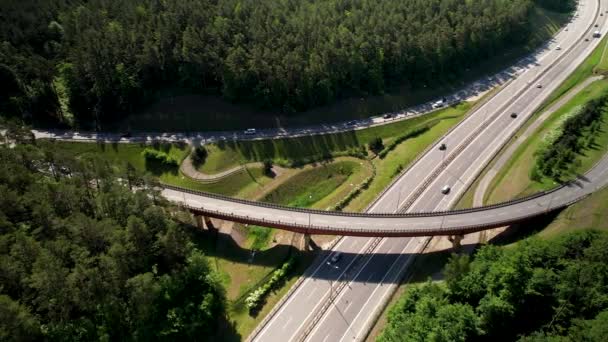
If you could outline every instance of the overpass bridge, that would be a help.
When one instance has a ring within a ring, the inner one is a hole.
[[[537,193],[527,197],[493,205],[467,209],[430,212],[402,213],[363,213],[328,211],[288,207],[267,203],[232,198],[214,194],[194,191],[166,185],[160,193],[170,201],[179,203],[195,214],[237,222],[281,229],[306,234],[324,234],[350,236],[385,237],[444,236],[457,236],[516,223],[566,207],[586,197],[592,193],[608,185],[608,154],[584,175],[551,190]]]

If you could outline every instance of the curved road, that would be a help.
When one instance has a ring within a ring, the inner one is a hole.
[[[523,199],[492,206],[442,212],[399,214],[349,213],[292,208],[196,192],[172,187],[163,189],[161,193],[167,199],[184,204],[191,210],[200,214],[244,223],[255,224],[303,233],[351,236],[370,236],[393,237],[451,235],[457,235],[470,233],[485,229],[508,225],[567,206],[608,185],[608,155],[585,175],[556,189]]]

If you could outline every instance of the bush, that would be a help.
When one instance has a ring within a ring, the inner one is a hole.
[[[265,159],[263,162],[263,171],[266,176],[273,177],[274,175],[273,170],[272,172],[273,163],[271,159]]]
[[[204,164],[206,159],[208,155],[208,153],[204,146],[200,146],[196,148],[195,148],[193,152],[191,157],[192,161],[195,166],[199,166]]]
[[[287,276],[295,264],[295,258],[290,258],[278,269],[273,272],[269,280],[262,285],[258,288],[249,294],[245,300],[245,304],[250,311],[251,312],[257,310],[264,301],[266,296],[270,293],[270,291],[281,286],[286,279]]]
[[[377,155],[384,149],[384,145],[382,139],[379,137],[377,137],[373,139],[372,140],[369,144],[369,150],[373,152],[373,153]]]
[[[534,167],[535,171],[531,173],[530,178],[537,181],[541,180],[543,176],[550,178],[557,181],[561,181],[563,176],[576,171],[575,168],[581,163],[577,161],[577,154],[580,154],[582,149],[588,146],[597,132],[602,115],[606,109],[605,106],[608,102],[608,94],[593,100],[584,105],[580,110],[576,110],[573,115],[564,120],[560,128],[549,138],[547,143],[536,152],[536,159]]]
[[[160,163],[167,166],[174,167],[178,166],[179,162],[175,159],[164,152],[150,148],[146,148],[142,153],[147,162],[148,161]]]

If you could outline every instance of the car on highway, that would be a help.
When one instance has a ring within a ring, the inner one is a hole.
[[[331,263],[334,264],[338,262],[341,258],[342,254],[341,252],[337,251],[332,256],[330,260]]]
[[[601,37],[601,35],[600,31],[595,31],[593,34],[594,39],[595,38],[597,38]]]
[[[257,133],[255,128],[248,128],[250,129],[246,129],[244,132],[245,135],[255,135]]]
[[[442,195],[443,194],[447,194],[449,193],[451,189],[449,185],[445,185],[441,190]]]
[[[348,126],[353,126],[357,124],[357,121],[353,120],[351,121],[349,121],[345,124]]]
[[[561,46],[558,45],[556,48],[556,50],[559,50],[557,51],[561,50]]]
[[[119,136],[122,138],[131,138],[132,136],[131,132],[126,132],[122,134]]]
[[[442,143],[441,145],[440,143],[439,150],[443,151],[446,150],[447,147],[445,143]]]
[[[595,24],[594,27],[599,27],[599,25],[597,24]]]
[[[383,117],[384,119],[388,119],[392,118],[392,114],[384,114]]]
[[[539,83],[539,85],[538,83],[536,87],[538,88],[542,88],[542,84]]]
[[[589,38],[585,38],[585,41],[588,42],[589,40]]]
[[[510,117],[513,118],[517,118],[517,116],[518,114],[514,112],[510,114]]]
[[[434,109],[436,109],[444,107],[445,104],[444,101],[438,101],[434,103],[433,102],[432,107]]]

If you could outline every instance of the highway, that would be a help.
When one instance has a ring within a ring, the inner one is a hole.
[[[488,162],[515,133],[533,112],[599,43],[598,39],[590,38],[595,22],[604,33],[606,16],[599,16],[599,10],[606,10],[606,3],[602,1],[602,8],[598,10],[598,0],[579,1],[578,15],[566,30],[562,30],[548,46],[536,56],[536,66],[524,71],[484,105],[472,113],[441,140],[449,147],[445,152],[437,150],[438,142],[391,185],[370,208],[369,212],[424,211],[444,210],[450,208]],[[334,247],[334,251],[345,252],[343,259],[335,265],[326,265],[327,259],[321,260],[307,273],[305,278],[289,296],[249,338],[258,341],[286,341],[291,340],[334,341],[359,340],[363,339],[414,255],[421,250],[428,238],[373,238],[345,237]],[[450,184],[450,195],[441,195],[440,188]],[[509,117],[512,112],[518,113],[516,119]],[[329,296],[334,300],[327,305]],[[329,252],[323,256],[329,258]]]

